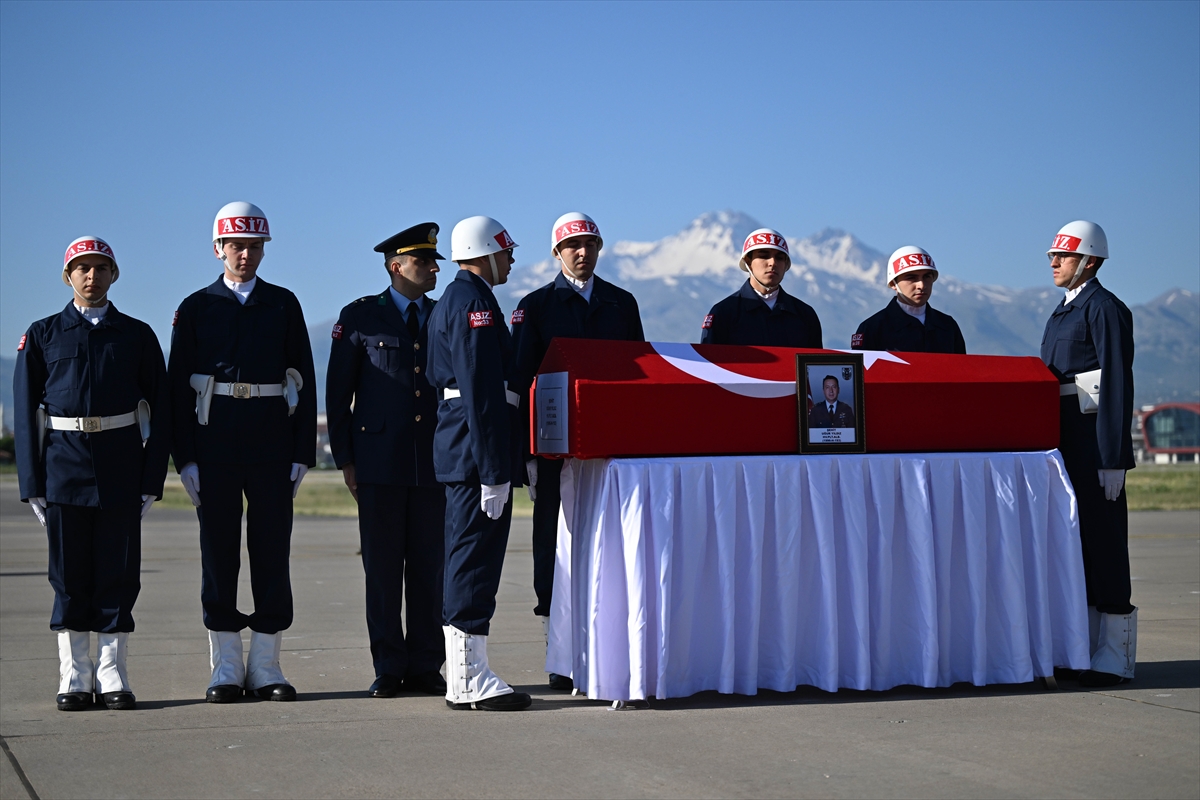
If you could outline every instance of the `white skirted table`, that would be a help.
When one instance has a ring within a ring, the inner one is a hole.
[[[762,688],[785,692],[808,684],[821,689],[885,690],[900,685],[935,687],[966,681],[977,685],[1026,682],[1053,674],[1054,665],[1083,669],[1089,667],[1088,620],[1075,496],[1058,452],[596,459],[568,461],[562,472],[562,499],[546,670],[573,677],[577,688],[598,700],[684,697],[705,690],[752,695]]]

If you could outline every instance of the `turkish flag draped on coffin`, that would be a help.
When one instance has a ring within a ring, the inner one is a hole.
[[[531,447],[537,455],[585,458],[703,454],[793,454],[799,449],[795,354],[851,352],[784,348],[558,339],[551,343],[531,392]],[[1059,445],[1059,382],[1037,357],[1021,357],[852,351],[864,358],[864,408],[867,452],[970,452],[1051,450]]]

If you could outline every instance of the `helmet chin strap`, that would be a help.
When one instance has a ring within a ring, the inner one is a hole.
[[[1086,265],[1091,257],[1081,254],[1075,271],[1069,284],[1065,287],[1068,292],[1076,288],[1081,278],[1086,271]]]
[[[69,278],[74,294],[79,300],[83,301],[83,304],[88,307],[98,307],[104,305],[107,301],[107,292],[96,302],[90,301],[80,293],[73,280]]]
[[[767,287],[758,280],[751,270],[747,270],[752,283],[763,289],[758,293],[763,294],[770,294],[778,291],[780,287],[777,286],[773,288]]]
[[[555,255],[559,261],[562,267],[568,275],[576,280],[576,281],[585,282],[585,279],[581,278],[567,263],[562,257],[560,251],[559,253],[556,247],[555,251]]]
[[[488,258],[493,279],[492,285],[495,286],[499,284],[499,279],[498,268],[493,254],[489,253]]]

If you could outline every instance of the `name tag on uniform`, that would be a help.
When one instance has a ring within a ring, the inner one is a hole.
[[[343,326],[340,324],[334,324],[332,330],[331,334],[331,338],[335,340],[341,340],[343,333]]]
[[[852,348],[857,348],[861,346],[863,341],[863,334],[859,333],[854,333],[856,334],[852,334],[851,340],[851,344]]]
[[[489,327],[493,325],[492,310],[486,310],[484,311],[472,311],[468,312],[468,317],[469,325],[472,329],[483,327]]]
[[[711,329],[713,322],[713,314],[707,314],[704,318],[702,325],[702,329]]]
[[[27,340],[27,335],[22,335],[19,341],[17,349],[18,352],[24,350]]]
[[[511,324],[516,324],[523,323],[525,312],[523,309],[517,309],[513,311],[511,319]]]

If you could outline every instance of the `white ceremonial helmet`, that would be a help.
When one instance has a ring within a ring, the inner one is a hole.
[[[788,255],[790,261],[790,252],[785,238],[777,231],[767,228],[759,228],[749,234],[743,243],[741,257],[739,261],[739,269],[749,272],[748,264],[745,258],[753,251],[763,249],[773,249]]]
[[[72,285],[68,277],[69,267],[71,261],[80,256],[94,253],[108,257],[112,261],[113,269],[113,282],[115,283],[119,276],[119,270],[113,250],[108,243],[96,236],[83,236],[72,241],[66,250],[64,256],[62,278],[65,285]]]
[[[914,246],[905,246],[894,251],[888,259],[887,266],[885,272],[886,284],[890,289],[898,276],[904,273],[916,270],[929,270],[935,272],[935,281],[938,273],[935,263],[930,254],[922,248]]]
[[[460,221],[453,228],[451,236],[451,261],[460,262],[514,248],[518,246],[500,222],[487,216],[473,216]]]
[[[213,224],[213,242],[230,238],[258,238],[264,241],[271,241],[268,221],[264,212],[254,204],[242,201],[237,201],[226,204],[218,211]]]
[[[1084,256],[1094,256],[1100,259],[1107,259],[1109,254],[1106,234],[1100,226],[1092,222],[1081,220],[1077,220],[1064,225],[1055,236],[1053,243],[1047,254],[1062,253],[1080,254]],[[1081,264],[1087,263],[1085,259]]]
[[[598,249],[602,249],[603,241],[598,227],[592,218],[585,214],[578,212],[569,212],[556,219],[552,231],[552,252],[556,251],[559,244],[567,239],[590,235],[595,236],[598,241]]]

